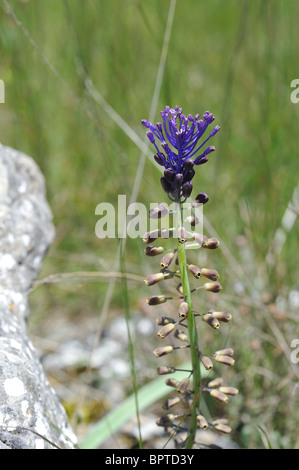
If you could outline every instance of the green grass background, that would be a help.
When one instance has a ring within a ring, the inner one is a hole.
[[[290,102],[291,80],[299,78],[298,61],[299,34],[297,24],[299,5],[296,0],[211,0],[177,0],[166,65],[155,120],[159,121],[159,111],[167,105],[183,107],[186,114],[211,110],[222,129],[214,140],[216,149],[208,164],[199,168],[194,180],[195,192],[206,191],[211,199],[204,212],[249,279],[253,290],[246,288],[243,295],[236,293],[235,282],[244,282],[231,257],[213,256],[213,265],[222,273],[224,292],[235,322],[230,331],[230,342],[238,352],[235,381],[241,393],[228,407],[235,429],[234,439],[243,447],[261,447],[265,445],[257,426],[263,426],[274,447],[298,447],[298,395],[294,392],[298,379],[285,354],[280,340],[270,327],[267,315],[274,321],[287,344],[299,335],[297,312],[289,306],[289,292],[298,289],[298,222],[294,226],[273,266],[265,262],[267,252],[298,182],[298,138],[299,106]],[[0,105],[1,142],[31,155],[41,168],[46,180],[48,199],[54,216],[56,239],[47,256],[40,277],[55,273],[112,269],[119,241],[97,239],[94,230],[97,219],[94,213],[97,204],[104,201],[116,204],[118,194],[126,194],[130,199],[141,151],[86,91],[80,72],[81,65],[106,101],[143,140],[145,132],[139,121],[149,116],[169,8],[169,1],[115,0],[10,0],[9,4],[22,24],[17,24],[2,1],[0,12],[0,78],[5,81],[6,103]],[[64,287],[57,285],[40,287],[31,296],[32,313],[31,328],[35,332],[52,311],[68,317],[70,322],[83,320],[86,312],[96,315],[101,310],[107,289],[107,281]],[[159,184],[159,172],[147,157],[137,200],[146,204],[165,199]],[[126,270],[132,273],[144,275],[143,246],[138,240],[128,240],[126,247]],[[141,296],[148,293],[147,288],[134,285],[130,290],[130,304],[136,309]],[[117,284],[109,308],[122,314],[122,290]],[[264,315],[253,301],[253,293],[263,301]],[[277,304],[282,313],[273,317]]]

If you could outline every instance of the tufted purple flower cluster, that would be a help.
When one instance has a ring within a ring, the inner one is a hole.
[[[208,146],[203,150],[206,143],[220,130],[220,126],[215,126],[210,134],[203,142],[199,142],[209,125],[213,122],[215,118],[212,113],[206,111],[201,118],[198,113],[194,117],[190,114],[186,117],[178,106],[173,109],[166,105],[165,111],[161,111],[162,123],[154,124],[144,119],[142,123],[148,130],[147,135],[150,141],[155,147],[157,152],[154,156],[157,163],[165,168],[164,175],[161,179],[161,185],[171,200],[182,202],[188,198],[192,191],[192,180],[195,174],[194,165],[200,165],[208,162],[208,154],[215,150],[215,146]],[[159,141],[164,152],[161,152],[156,142],[156,138]]]

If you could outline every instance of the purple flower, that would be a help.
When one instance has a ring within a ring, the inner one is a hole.
[[[194,118],[190,113],[187,117],[182,113],[182,109],[177,106],[173,109],[166,105],[165,111],[161,111],[162,123],[154,124],[146,120],[142,120],[142,124],[148,129],[147,135],[150,141],[155,147],[157,152],[154,157],[157,163],[165,168],[164,175],[161,179],[161,183],[164,190],[171,199],[178,200],[185,199],[190,196],[192,189],[192,185],[191,181],[195,173],[194,165],[200,165],[208,161],[208,154],[214,151],[216,147],[210,146],[203,148],[211,138],[220,130],[220,126],[215,126],[208,136],[203,142],[199,142],[208,127],[215,119],[212,113],[206,111],[201,118],[197,113]],[[157,141],[159,141],[162,148],[163,152],[158,148]]]

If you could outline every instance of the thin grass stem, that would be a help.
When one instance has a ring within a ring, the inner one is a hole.
[[[129,356],[131,368],[131,374],[133,386],[133,390],[136,414],[139,438],[139,448],[142,449],[143,448],[143,444],[141,432],[141,428],[139,408],[138,395],[138,388],[136,375],[135,358],[134,348],[130,330],[130,313],[129,296],[128,292],[126,276],[124,275],[122,277],[122,283],[123,301],[127,330],[128,340],[128,344]],[[125,274],[125,263],[123,245],[123,240],[121,240],[120,245],[120,259],[121,273]]]

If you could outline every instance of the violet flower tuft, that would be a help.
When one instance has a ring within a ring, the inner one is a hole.
[[[171,200],[181,202],[189,197],[192,189],[192,185],[191,181],[195,173],[193,166],[202,164],[208,161],[208,155],[215,150],[215,146],[208,146],[204,149],[205,144],[221,129],[218,125],[214,127],[207,138],[203,142],[199,142],[208,127],[215,119],[212,113],[206,110],[201,119],[199,113],[193,117],[190,113],[187,117],[183,114],[182,109],[177,106],[173,109],[166,105],[165,111],[161,111],[162,123],[154,124],[144,119],[142,123],[148,130],[147,135],[151,143],[154,145],[157,152],[154,156],[157,163],[165,168],[164,175],[161,179],[161,185]],[[157,141],[159,141],[162,148],[163,152],[158,148]]]

